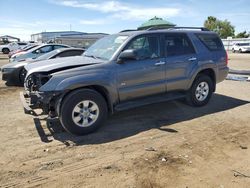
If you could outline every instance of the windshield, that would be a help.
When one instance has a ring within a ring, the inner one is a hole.
[[[27,51],[38,46],[39,45],[28,45],[24,47],[23,46],[22,50]]]
[[[116,51],[123,43],[128,37],[129,36],[119,35],[110,35],[99,40],[91,46],[88,49],[83,55],[89,57],[98,58],[108,60],[110,60],[113,55]]]

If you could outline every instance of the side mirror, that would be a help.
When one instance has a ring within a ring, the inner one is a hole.
[[[134,60],[138,57],[137,56],[136,50],[132,49],[127,49],[129,50],[123,50],[125,51],[121,52],[118,58],[118,63],[121,63],[125,60]]]

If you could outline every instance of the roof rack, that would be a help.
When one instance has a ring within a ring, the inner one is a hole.
[[[128,30],[123,30],[118,33],[120,33],[133,31],[139,31],[135,29],[126,29]]]
[[[198,29],[202,31],[210,31],[210,30],[204,27],[171,27],[167,28],[159,27],[150,27],[152,28],[148,28],[147,31],[153,30],[166,29],[170,30],[179,29],[190,29],[195,30],[193,29]]]

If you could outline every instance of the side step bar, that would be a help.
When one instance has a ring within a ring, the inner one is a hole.
[[[185,93],[178,92],[175,92],[166,94],[159,95],[146,97],[141,99],[137,99],[129,101],[124,102],[119,104],[114,108],[116,112],[117,111],[121,111],[126,110],[133,108],[134,108],[151,104],[164,102],[168,101],[173,100],[184,98],[186,97]]]

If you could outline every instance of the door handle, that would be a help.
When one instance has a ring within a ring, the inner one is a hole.
[[[196,61],[198,59],[196,57],[192,57],[187,60],[189,61]]]
[[[167,62],[160,61],[156,63],[155,62],[155,66],[158,66],[163,65]]]

